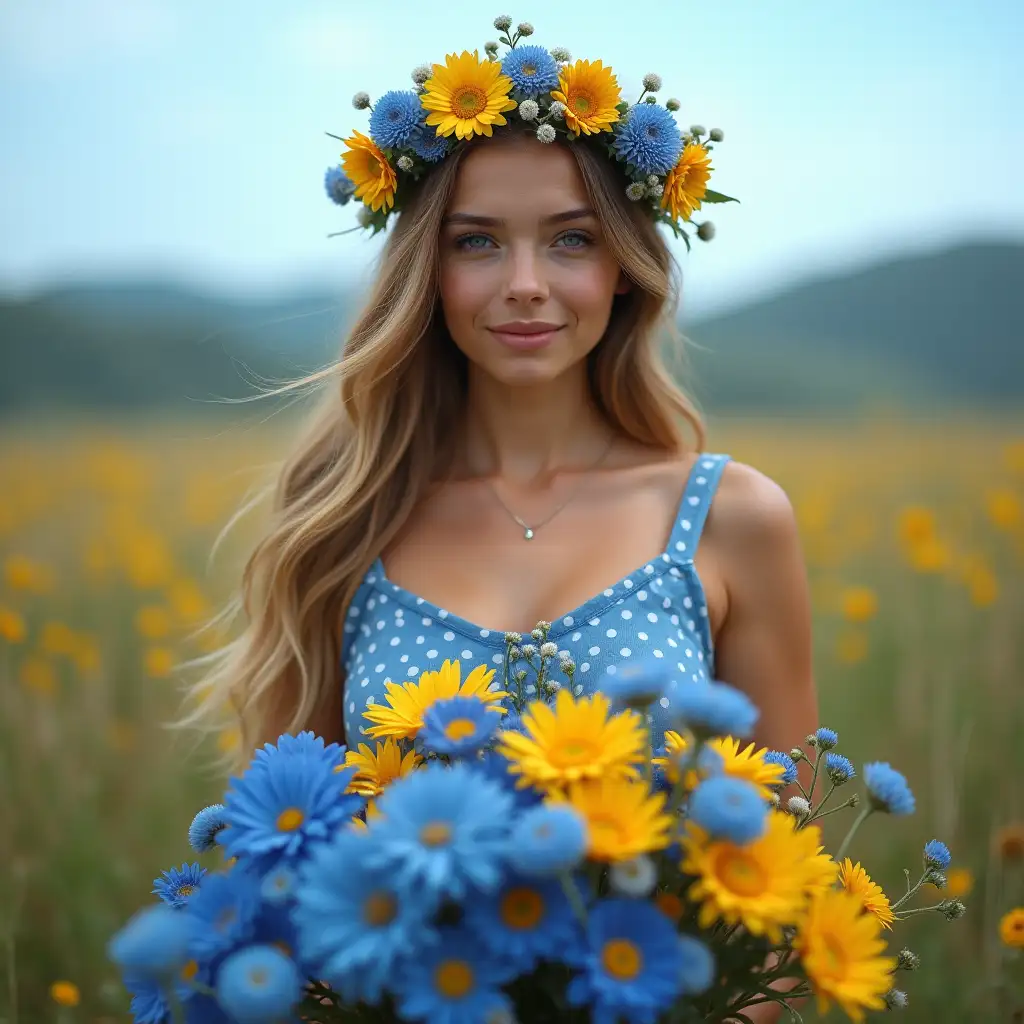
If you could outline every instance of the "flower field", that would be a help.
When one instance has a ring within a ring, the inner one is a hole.
[[[260,513],[245,518],[211,559],[214,538],[254,485],[260,485],[289,440],[290,422],[271,418],[267,423],[143,423],[117,427],[7,427],[0,435],[0,786],[5,810],[0,837],[0,1021],[123,1021],[127,1001],[103,950],[109,936],[144,901],[162,869],[192,860],[185,832],[195,812],[223,792],[212,749],[164,726],[181,704],[177,664],[222,642],[217,632],[195,633],[231,591]],[[814,597],[816,660],[823,723],[840,733],[843,751],[859,765],[882,757],[905,773],[918,799],[914,818],[864,826],[851,852],[892,897],[905,892],[904,867],[919,873],[921,834],[945,841],[954,855],[946,886],[931,902],[958,896],[969,910],[956,925],[899,923],[890,949],[910,948],[923,963],[902,985],[911,997],[905,1020],[1004,1021],[1017,1008],[1005,986],[1014,970],[1024,974],[1024,928],[1009,912],[1024,905],[1024,526],[1024,425],[955,421],[938,423],[879,421],[852,424],[758,422],[711,425],[712,447],[761,468],[785,486],[798,512]],[[237,741],[229,728],[217,741],[225,749]]]

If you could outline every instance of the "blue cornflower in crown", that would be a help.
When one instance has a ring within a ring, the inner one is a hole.
[[[640,95],[634,103],[624,99],[615,72],[600,60],[573,60],[568,49],[520,43],[535,32],[525,21],[513,31],[511,18],[503,15],[493,21],[501,39],[486,43],[482,59],[478,50],[447,53],[444,63],[423,64],[412,70],[413,89],[388,91],[374,103],[365,91],[355,94],[353,106],[370,111],[368,135],[356,130],[346,140],[340,164],[327,170],[324,182],[329,199],[344,206],[354,197],[362,202],[358,225],[375,233],[384,229],[391,215],[400,211],[411,186],[464,143],[515,124],[531,129],[540,142],[589,140],[624,170],[626,195],[690,244],[685,226],[702,204],[739,201],[709,188],[713,144],[725,138],[721,130],[694,125],[685,131],[677,124],[678,99],[656,100],[663,83],[657,74],[645,74]],[[697,226],[697,236],[707,242],[714,236],[713,225],[707,221]]]

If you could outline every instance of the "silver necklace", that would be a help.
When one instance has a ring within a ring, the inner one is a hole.
[[[497,490],[490,481],[486,481],[493,495],[504,510],[523,531],[524,540],[532,540],[537,530],[551,521],[576,497],[585,482],[584,478],[564,501],[555,508],[546,518],[531,526],[509,508],[502,499]],[[588,468],[587,472],[591,472],[599,467],[608,456],[614,444],[615,438],[614,433],[600,457]]]

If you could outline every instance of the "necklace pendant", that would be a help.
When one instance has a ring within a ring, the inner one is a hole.
[[[524,532],[524,537],[527,541],[533,539],[534,535],[534,529],[527,527]]]

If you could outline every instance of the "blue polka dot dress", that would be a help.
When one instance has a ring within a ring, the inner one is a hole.
[[[666,551],[554,622],[548,639],[570,653],[577,665],[574,690],[579,695],[600,688],[601,679],[616,673],[620,666],[644,659],[664,659],[674,674],[667,694],[653,710],[656,735],[671,727],[673,689],[713,678],[713,646],[704,591],[693,561],[704,523],[728,456],[707,454],[699,457],[690,473]],[[366,720],[361,717],[367,705],[385,701],[385,683],[416,680],[426,670],[437,670],[445,660],[461,661],[463,678],[477,665],[488,663],[500,671],[505,651],[504,633],[478,626],[389,581],[378,558],[366,575],[348,611],[344,627],[341,663],[345,673],[344,728],[349,745],[365,742]]]

